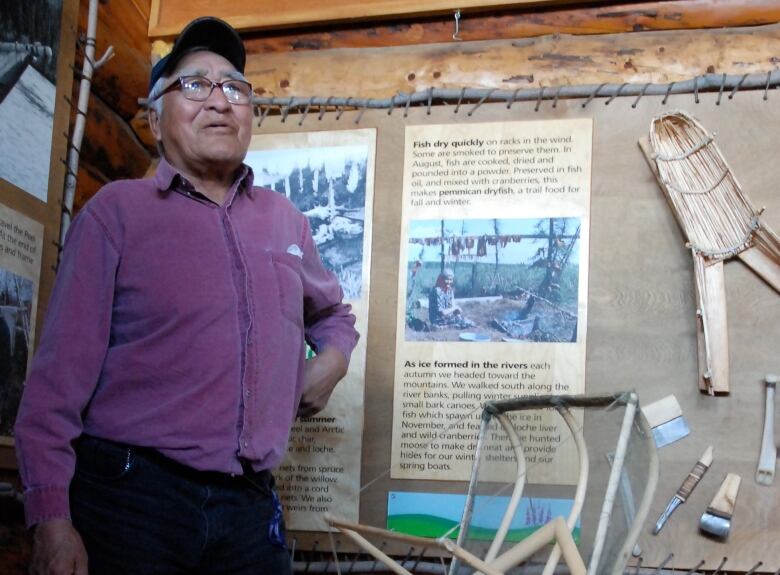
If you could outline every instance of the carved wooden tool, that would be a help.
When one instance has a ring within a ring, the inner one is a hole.
[[[712,501],[705,512],[701,517],[699,527],[705,533],[720,539],[726,539],[729,534],[737,496],[741,480],[740,476],[733,473],[728,473]]]
[[[773,374],[765,375],[766,396],[764,425],[760,455],[757,469],[755,479],[759,484],[766,485],[772,485],[775,472],[777,452],[777,448],[774,439],[774,398],[775,390],[779,377]]]
[[[711,464],[713,459],[713,447],[709,446],[695,465],[673,497],[669,502],[665,510],[659,518],[653,530],[654,535],[658,534],[670,516],[681,504],[685,502],[701,479]]]

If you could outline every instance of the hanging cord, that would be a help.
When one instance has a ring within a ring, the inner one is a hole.
[[[404,109],[404,118],[408,117],[409,108],[412,100],[411,99],[411,95],[406,95],[406,101]]]
[[[583,109],[587,107],[587,106],[596,96],[600,90],[606,86],[606,84],[604,83],[598,86],[586,100],[582,105]]]
[[[324,105],[319,107],[320,108],[318,116],[318,120],[322,120],[323,117],[329,106],[332,99],[332,97],[328,97]]]
[[[720,86],[716,103],[716,105],[720,106],[721,98],[723,93],[726,77],[726,76],[725,72],[722,76],[722,80]]]
[[[479,100],[467,114],[470,117],[495,91],[495,89],[491,89]]]
[[[628,85],[628,83],[623,83],[618,89],[616,93],[611,96],[605,103],[605,106],[610,104],[613,100],[619,96],[620,96],[620,93],[624,87]]]
[[[741,79],[734,87],[732,91],[729,95],[728,98],[732,100],[734,96],[741,87],[748,76],[748,74],[745,74]]]
[[[561,92],[562,86],[559,86],[557,90],[556,91],[553,102],[552,107],[555,108],[557,107],[558,100]]]
[[[662,101],[662,105],[665,105],[670,94],[675,84],[675,82],[673,82],[668,85],[668,90],[667,88],[666,93]]]
[[[544,95],[544,87],[541,87],[539,94],[534,110],[536,112],[538,112],[540,105]]]
[[[632,108],[636,108],[640,100],[645,94],[647,90],[650,85],[650,83],[646,83],[642,89],[642,90],[635,100],[632,104],[631,106]]]

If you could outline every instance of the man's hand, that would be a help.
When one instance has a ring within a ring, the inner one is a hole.
[[[80,536],[69,520],[65,519],[53,519],[37,524],[34,530],[33,552],[30,570],[31,575],[88,575],[87,564],[87,554]]]
[[[348,365],[345,357],[338,349],[331,347],[324,349],[314,357],[306,361],[304,389],[297,413],[298,417],[309,417],[320,411],[325,407],[332,392],[338,382],[343,378],[347,371]]]

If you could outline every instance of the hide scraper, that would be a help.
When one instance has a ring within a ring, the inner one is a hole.
[[[701,518],[699,525],[701,531],[718,539],[725,540],[729,534],[737,496],[741,480],[740,476],[733,473],[728,473],[712,501]]]
[[[697,462],[680,487],[669,502],[666,508],[659,518],[652,532],[654,535],[658,534],[670,516],[681,504],[685,502],[701,479],[711,464],[713,459],[713,449],[710,445]]]
[[[644,415],[652,431],[657,448],[661,448],[685,437],[690,434],[690,429],[684,417],[679,403],[674,395],[669,395],[641,408]]]

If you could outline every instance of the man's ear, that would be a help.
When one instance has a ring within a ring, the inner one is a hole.
[[[150,107],[148,113],[148,120],[151,131],[155,138],[158,143],[161,143],[162,139],[160,127],[160,119],[158,114],[155,108]]]

